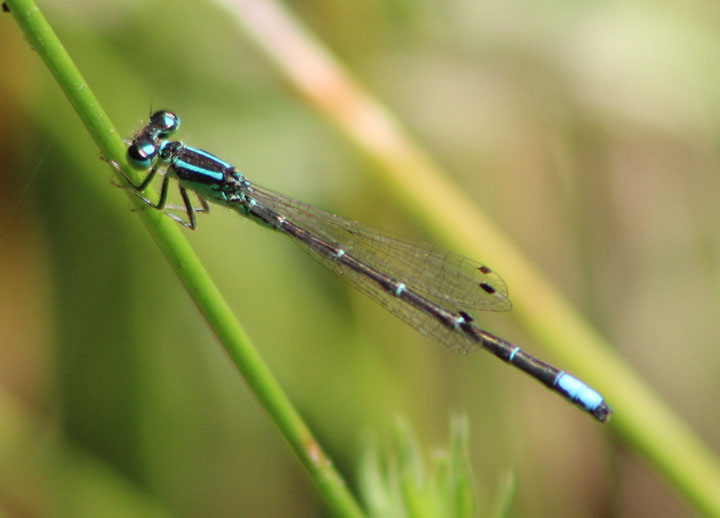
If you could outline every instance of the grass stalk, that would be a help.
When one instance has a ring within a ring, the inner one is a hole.
[[[180,231],[178,225],[158,211],[144,209],[143,203],[131,195],[139,209],[138,213],[149,231],[250,388],[267,412],[305,468],[334,516],[361,517],[363,513],[345,483],[273,376]],[[137,181],[139,174],[128,167],[125,158],[125,146],[111,122],[38,7],[33,0],[8,0],[6,3],[29,43],[33,47],[55,79],[99,148],[102,156],[121,165],[128,175]],[[122,182],[122,176],[116,171],[118,179]]]

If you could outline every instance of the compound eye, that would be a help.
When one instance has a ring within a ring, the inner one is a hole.
[[[131,166],[137,169],[148,169],[156,157],[158,152],[158,147],[152,140],[135,140],[129,147],[127,151],[127,158]]]
[[[163,110],[154,113],[150,119],[150,126],[156,128],[159,136],[162,137],[167,137],[178,130],[180,123],[179,117],[173,112]]]

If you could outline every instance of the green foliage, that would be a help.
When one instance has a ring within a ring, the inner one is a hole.
[[[415,437],[404,421],[399,421],[394,430],[392,447],[382,454],[374,443],[368,444],[365,449],[361,466],[360,479],[362,497],[371,516],[379,518],[391,516],[402,518],[410,517],[427,518],[472,518],[475,505],[472,475],[467,454],[468,428],[467,419],[458,417],[451,421],[451,441],[446,451],[434,451],[430,460],[425,460]]]

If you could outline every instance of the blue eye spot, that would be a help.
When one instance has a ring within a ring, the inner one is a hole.
[[[130,164],[135,168],[142,169],[148,169],[157,155],[158,149],[155,143],[150,141],[141,142],[135,142],[127,149],[127,158]]]

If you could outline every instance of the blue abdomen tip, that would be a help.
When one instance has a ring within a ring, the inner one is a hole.
[[[588,411],[592,413],[596,409],[603,405],[603,398],[599,393],[589,387],[584,383],[570,375],[562,372],[555,381],[555,385],[567,395],[570,399],[583,407]]]

